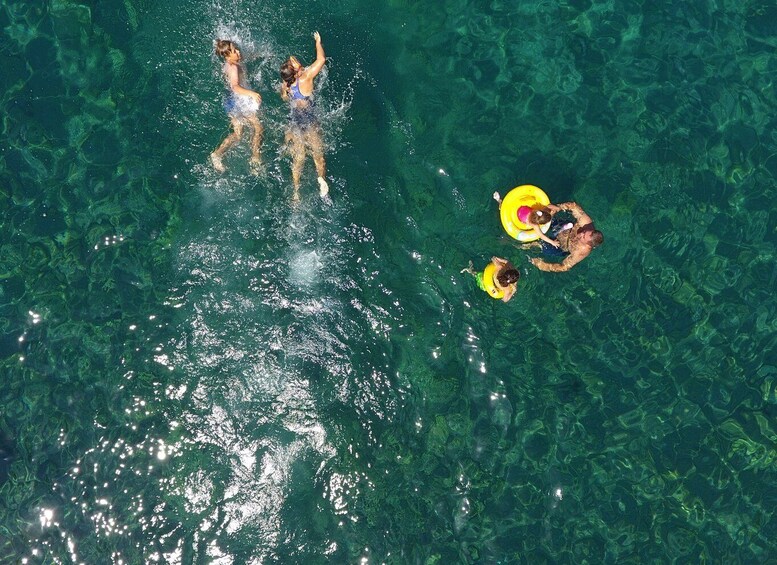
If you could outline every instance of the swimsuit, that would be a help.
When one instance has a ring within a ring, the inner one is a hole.
[[[483,272],[480,272],[475,274],[476,282],[477,284],[480,289],[487,292],[483,280]]]
[[[303,132],[313,127],[318,125],[318,121],[311,96],[307,96],[300,92],[298,82],[296,82],[289,88],[290,102],[290,120],[292,129]]]
[[[541,225],[546,223],[551,220],[543,219],[550,215],[540,209],[534,208],[528,206],[522,205],[517,210],[517,216],[519,221],[529,226],[538,225],[530,222],[530,217],[532,212],[537,211],[539,217],[537,222]]]
[[[255,114],[259,110],[259,105],[254,98],[250,96],[232,93],[224,100],[224,109],[229,117],[239,119],[249,117]]]
[[[290,95],[292,100],[309,100],[310,96],[304,95],[299,89],[298,82],[295,82],[290,88]]]
[[[291,127],[296,130],[305,131],[310,128],[318,125],[318,120],[312,104],[311,104],[300,107],[292,106],[290,115]]]

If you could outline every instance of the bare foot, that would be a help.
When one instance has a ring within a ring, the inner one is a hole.
[[[329,192],[329,188],[328,184],[324,178],[319,176],[318,180],[320,195],[323,199],[327,196]]]
[[[300,201],[300,197],[298,189],[295,188],[293,192],[292,198],[292,202],[294,203],[298,203]]]
[[[222,173],[225,171],[225,167],[222,161],[222,157],[215,152],[213,152],[210,156],[212,163],[214,168],[217,172]]]
[[[494,192],[493,194],[493,198],[501,207],[502,200],[500,196],[499,192]]]
[[[251,174],[256,176],[260,174],[262,166],[262,162],[261,155],[256,154],[252,156],[249,161],[249,169]]]

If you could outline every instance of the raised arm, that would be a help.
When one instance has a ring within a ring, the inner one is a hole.
[[[305,70],[303,74],[304,79],[312,80],[322,69],[326,61],[325,53],[321,41],[320,35],[317,31],[313,33],[316,45],[316,60],[309,66]]]

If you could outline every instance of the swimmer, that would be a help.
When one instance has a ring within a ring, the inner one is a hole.
[[[252,130],[250,166],[253,173],[257,172],[261,164],[261,157],[260,148],[263,132],[263,127],[257,116],[257,112],[262,101],[261,96],[246,86],[245,75],[240,52],[232,41],[226,40],[216,40],[215,45],[216,54],[224,59],[223,71],[230,93],[224,104],[225,110],[230,119],[233,130],[210,156],[214,169],[219,172],[224,172],[223,156],[227,150],[241,139],[244,124],[248,124]]]
[[[303,67],[295,56],[291,56],[280,66],[280,74],[283,81],[281,88],[281,98],[290,102],[290,123],[286,133],[286,141],[290,148],[292,159],[292,177],[294,192],[293,197],[295,201],[299,200],[299,186],[307,149],[311,151],[317,172],[320,196],[325,199],[330,191],[326,179],[326,166],[324,157],[322,135],[312,96],[314,89],[314,78],[321,72],[326,60],[319,33],[314,32],[316,59],[309,67]]]
[[[543,254],[549,257],[564,257],[563,261],[556,263],[548,262],[541,258],[534,258],[530,260],[538,269],[550,272],[563,272],[567,271],[587,257],[593,249],[599,246],[603,241],[603,234],[594,227],[593,221],[576,202],[568,202],[556,205],[557,211],[564,210],[570,212],[575,219],[575,223],[564,223],[559,221],[554,217],[548,232],[554,237],[559,245],[552,248],[542,244]]]
[[[461,273],[468,273],[475,277],[477,283],[479,288],[487,292],[494,298],[500,298],[504,302],[508,302],[514,295],[517,289],[517,282],[520,277],[520,273],[510,262],[505,259],[497,257],[492,257],[490,265],[482,272],[475,272],[472,261],[471,260],[467,268],[461,270]],[[494,273],[491,276],[492,280],[484,280],[484,274],[490,270]],[[493,265],[492,269],[488,268]]]
[[[545,206],[531,207],[523,205],[519,207],[517,211],[517,216],[520,221],[528,226],[530,226],[539,239],[554,247],[559,247],[558,243],[544,234],[540,226],[550,222],[558,208],[551,204]],[[502,200],[498,192],[494,192],[493,197],[497,202],[501,210]]]

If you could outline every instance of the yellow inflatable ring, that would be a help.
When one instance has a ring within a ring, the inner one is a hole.
[[[533,185],[522,185],[513,189],[504,197],[500,209],[500,216],[503,227],[508,234],[515,239],[522,242],[531,242],[540,238],[533,229],[519,220],[518,215],[518,209],[522,206],[546,206],[551,202],[543,190]],[[541,232],[546,233],[551,224],[547,223],[540,226]]]
[[[487,265],[484,270],[482,275],[482,279],[484,290],[492,297],[496,299],[502,299],[504,296],[504,292],[496,287],[494,283],[494,277],[495,267],[493,262]]]

